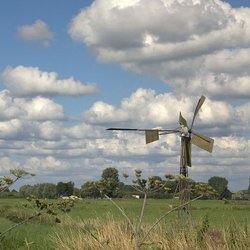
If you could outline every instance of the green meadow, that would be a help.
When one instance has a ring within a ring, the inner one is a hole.
[[[55,243],[55,239],[56,235],[64,234],[63,240],[69,236],[68,232],[73,232],[75,229],[74,223],[82,222],[91,225],[91,221],[98,221],[107,225],[111,221],[118,223],[125,223],[124,217],[110,201],[99,199],[86,199],[78,201],[70,212],[66,214],[62,214],[58,215],[62,223],[55,223],[55,217],[47,214],[33,219],[9,232],[2,240],[0,245],[1,249],[60,249],[60,244],[67,244],[62,242]],[[192,225],[203,224],[205,219],[208,227],[214,230],[223,230],[231,227],[248,228],[248,234],[250,230],[250,201],[230,201],[226,202],[217,200],[199,200],[192,203]],[[33,211],[22,206],[28,202],[23,199],[0,199],[0,231],[2,232],[12,225],[21,221],[31,214]],[[157,218],[164,214],[174,206],[178,205],[178,200],[167,200],[163,199],[159,200],[153,199],[149,199],[146,204],[145,213],[143,224],[150,225],[155,222]],[[139,216],[143,200],[123,199],[114,200],[126,213],[133,222],[136,222]],[[178,222],[178,216],[177,212],[172,212],[161,222],[165,225],[177,226]],[[66,245],[61,245],[61,249],[79,249],[76,247],[66,247]],[[86,230],[81,233],[86,235]],[[93,249],[90,247],[87,249]]]

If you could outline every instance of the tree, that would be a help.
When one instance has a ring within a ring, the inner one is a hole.
[[[20,187],[19,191],[20,197],[25,198],[29,197],[29,196],[33,195],[33,191],[34,189],[32,185],[24,185]]]
[[[65,183],[63,182],[58,182],[56,187],[57,195],[60,196],[71,196],[73,194],[74,190],[74,183],[70,181],[70,182]]]
[[[43,183],[41,184],[37,184],[39,185],[38,187],[38,191],[39,195],[38,198],[46,198],[51,199],[56,198],[56,193],[57,195],[56,189],[56,185],[51,183]]]
[[[49,183],[42,183],[40,184],[35,184],[34,186],[30,185],[25,185],[21,187],[19,191],[20,193],[20,197],[26,198],[30,196],[34,196],[38,198],[45,198],[52,199],[57,197],[56,186],[55,184]]]
[[[218,192],[218,198],[220,199],[227,198],[225,199],[230,199],[231,197],[231,193],[228,189],[228,180],[226,178],[217,176],[213,176],[208,180],[208,184]]]
[[[102,178],[101,180],[97,182],[97,185],[101,191],[110,197],[115,198],[113,197],[117,197],[120,184],[119,179],[119,174],[117,169],[109,167],[109,168],[104,169],[102,173]]]
[[[102,179],[107,180],[107,179],[111,179],[115,181],[115,182],[119,182],[119,174],[117,169],[115,168],[110,167],[105,169],[104,169],[102,173]]]
[[[81,195],[84,199],[85,197],[89,198],[96,198],[100,197],[100,192],[96,186],[95,182],[91,181],[89,181],[85,183],[81,186]]]

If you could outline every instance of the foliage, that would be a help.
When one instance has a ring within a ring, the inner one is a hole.
[[[8,190],[11,185],[12,185],[17,181],[22,178],[24,178],[30,176],[34,176],[34,174],[33,174],[21,169],[12,169],[8,172],[10,172],[10,176],[1,176],[0,179],[0,192],[5,192],[3,191]]]
[[[65,183],[63,182],[58,182],[56,187],[56,191],[58,196],[69,196],[73,195],[74,191],[74,183],[70,181],[70,182]]]
[[[57,197],[56,186],[55,184],[49,183],[40,183],[42,184],[29,185],[25,185],[19,188],[20,197],[25,198],[31,196],[37,196],[35,197],[46,199],[44,198],[52,199]]]
[[[132,231],[132,236],[134,239],[135,249],[141,249],[152,230],[159,224],[161,220],[174,211],[178,210],[181,208],[183,208],[193,201],[200,198],[202,195],[192,200],[188,200],[188,201],[176,207],[172,208],[164,214],[159,217],[149,228],[146,232],[142,233],[142,221],[144,217],[146,204],[148,198],[148,194],[156,192],[161,189],[168,191],[168,189],[165,184],[160,177],[153,176],[146,179],[142,178],[142,171],[139,169],[135,169],[135,176],[136,178],[132,181],[133,183],[131,186],[137,191],[143,195],[143,201],[139,217],[135,224],[132,221],[124,210],[123,208],[122,208],[106,194],[104,193],[104,197],[111,201],[111,202],[120,212],[126,219]],[[122,175],[124,178],[128,178],[130,176],[126,173]],[[166,175],[169,179],[173,179],[171,175]],[[179,178],[181,179],[186,178],[181,176]],[[105,192],[105,189],[100,191]]]
[[[110,168],[106,168],[103,170],[101,178],[105,180],[111,179],[115,182],[119,182],[119,177],[118,170],[116,168],[108,167]]]
[[[87,182],[83,185],[81,187],[81,197],[86,198],[96,198],[100,197],[100,191],[97,189],[96,184],[96,183],[92,181],[89,181]]]
[[[101,180],[100,180],[95,183],[96,187],[100,190],[102,197],[103,193],[104,193],[110,197],[114,198],[118,196],[118,191],[120,186],[118,169],[109,167],[109,168],[104,169],[102,173],[102,177]]]
[[[226,178],[217,176],[213,176],[208,180],[208,184],[214,188],[218,193],[218,198],[221,199],[225,198],[227,199],[231,199],[232,194],[231,193],[228,189],[228,180]]]
[[[35,197],[29,197],[26,199],[30,202],[30,206],[24,203],[24,207],[29,208],[33,208],[34,211],[30,215],[25,217],[26,218],[20,217],[21,218],[17,217],[17,219],[14,214],[9,214],[12,216],[12,220],[16,219],[16,223],[0,233],[0,239],[4,239],[2,238],[8,233],[18,227],[37,217],[39,217],[44,214],[48,214],[54,216],[55,216],[55,222],[60,224],[61,220],[57,217],[59,211],[65,212],[63,213],[69,212],[74,205],[75,201],[71,199],[67,200],[61,200],[54,202],[49,202],[46,200],[41,200]]]

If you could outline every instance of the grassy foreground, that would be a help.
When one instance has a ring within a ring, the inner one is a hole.
[[[102,249],[133,249],[133,237],[131,229],[118,210],[107,200],[84,200],[78,202],[71,212],[67,215],[59,215],[62,223],[56,224],[53,217],[47,215],[33,220],[28,223],[17,228],[10,233],[2,240],[0,245],[1,249]],[[199,200],[192,203],[193,213],[193,221],[192,226],[184,227],[177,222],[177,212],[173,212],[167,217],[154,229],[146,240],[143,249],[250,249],[250,201],[231,201],[227,204],[222,201],[203,201]],[[21,204],[27,201],[19,199],[0,199],[0,232],[9,226],[25,218],[31,212],[25,210]],[[143,221],[142,234],[145,233],[152,223],[163,214],[170,210],[170,205],[177,205],[177,200],[148,200],[145,212],[145,217]],[[116,202],[124,209],[130,218],[135,222],[138,218],[142,202],[141,200],[117,200]]]

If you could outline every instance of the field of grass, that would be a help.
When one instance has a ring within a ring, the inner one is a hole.
[[[90,230],[86,230],[97,233],[93,228],[97,228],[101,225],[108,229],[107,225],[115,224],[120,225],[126,231],[124,228],[126,224],[124,218],[118,210],[109,200],[96,200],[84,200],[77,202],[71,212],[66,215],[60,215],[61,223],[57,225],[54,221],[54,217],[48,215],[32,220],[8,233],[5,238],[1,241],[0,249],[66,249],[81,249],[81,246],[72,248],[68,248],[66,243],[61,241],[72,238],[72,232],[80,234],[86,234],[86,231],[81,231],[84,226],[89,225]],[[227,228],[244,229],[244,234],[250,231],[250,201],[231,201],[227,204],[223,201],[205,201],[199,200],[192,203],[192,207],[193,225],[203,225],[206,217],[207,219],[205,227],[209,226],[212,230],[223,230]],[[20,199],[0,199],[0,232],[29,215],[33,211],[25,209],[22,205],[27,201]],[[148,200],[145,211],[145,216],[143,222],[145,227],[149,226],[158,218],[169,210],[171,206],[179,204],[177,200]],[[142,200],[122,200],[116,200],[118,205],[124,209],[132,221],[136,221],[139,215],[142,203]],[[165,227],[169,225],[177,227],[178,216],[177,212],[173,212],[163,220],[161,226]],[[81,230],[75,225],[81,223]],[[162,249],[160,248],[144,248],[147,249]],[[57,242],[57,246],[53,245],[53,242]],[[96,245],[92,247],[98,249]],[[99,237],[105,237],[102,235]]]

